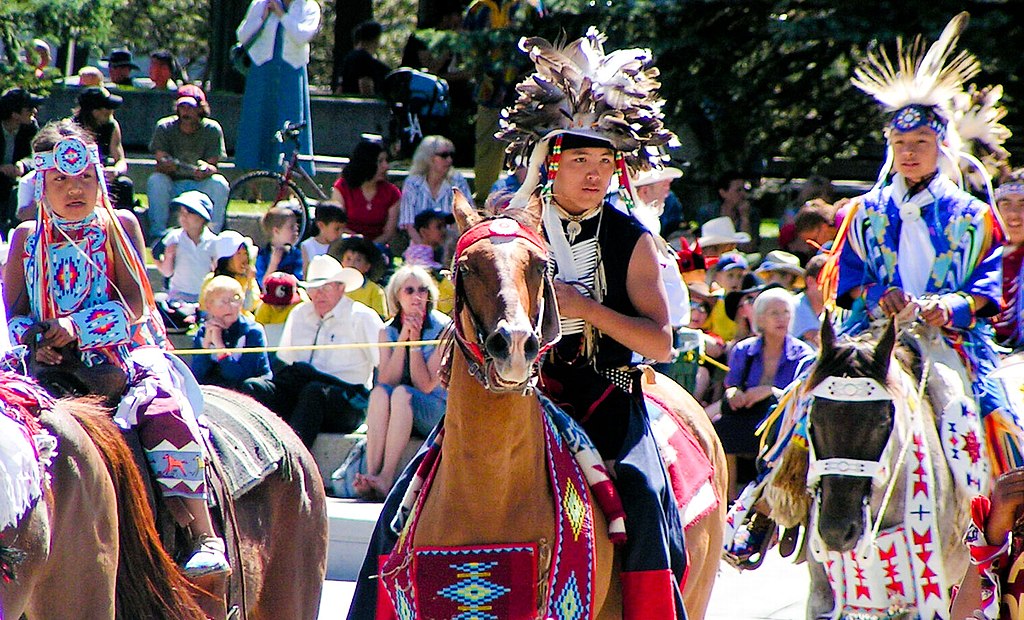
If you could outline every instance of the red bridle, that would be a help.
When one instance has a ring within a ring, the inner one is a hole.
[[[467,249],[482,240],[497,238],[518,238],[526,241],[537,248],[546,263],[548,256],[547,244],[537,232],[506,216],[498,216],[475,224],[462,234],[456,244],[454,259],[453,280],[456,291],[453,326],[455,340],[463,351],[470,365],[470,372],[487,387],[499,391],[491,385],[487,370],[487,357],[482,345],[483,341],[482,332],[478,325],[475,313],[469,308],[470,316],[476,330],[476,338],[471,340],[466,337],[461,318],[465,307],[464,294],[461,288],[458,260]],[[542,323],[545,314],[543,304],[550,302],[545,299],[542,289],[538,303],[538,312],[533,330],[537,336],[539,345],[538,361],[557,339],[550,342],[543,342],[542,333]]]

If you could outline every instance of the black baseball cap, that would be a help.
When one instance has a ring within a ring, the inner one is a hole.
[[[88,111],[100,109],[107,109],[114,110],[121,106],[123,99],[122,97],[111,93],[104,87],[89,87],[82,90],[78,98],[79,105],[83,111]]]
[[[417,214],[414,219],[413,225],[414,229],[419,229],[425,227],[434,219],[439,219],[449,224],[454,223],[454,215],[450,213],[446,213],[437,209],[428,209]]]

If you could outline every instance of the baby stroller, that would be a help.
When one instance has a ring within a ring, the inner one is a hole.
[[[449,86],[445,80],[437,76],[418,70],[402,67],[388,74],[384,82],[384,94],[391,111],[391,143],[399,146],[398,158],[410,157],[417,145],[424,136],[444,132],[450,112]]]

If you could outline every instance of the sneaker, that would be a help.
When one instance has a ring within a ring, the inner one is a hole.
[[[193,553],[183,566],[184,573],[187,577],[194,578],[231,572],[230,566],[226,556],[224,539],[218,537],[202,536],[197,542]]]

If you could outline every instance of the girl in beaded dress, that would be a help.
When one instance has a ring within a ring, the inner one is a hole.
[[[166,351],[167,342],[138,249],[144,247],[138,222],[130,210],[113,211],[104,181],[98,148],[92,138],[75,123],[66,120],[48,124],[33,140],[35,169],[42,180],[36,184],[37,219],[21,224],[12,235],[9,259],[4,269],[4,302],[12,344],[35,344],[35,361],[44,365],[59,365],[67,354],[80,355],[83,365],[113,364],[127,373],[127,387],[112,416],[123,429],[135,428],[160,491],[180,524],[190,530],[197,544],[183,568],[192,577],[229,572],[223,541],[215,536],[206,501],[205,460],[189,387],[195,383],[186,367]]]

